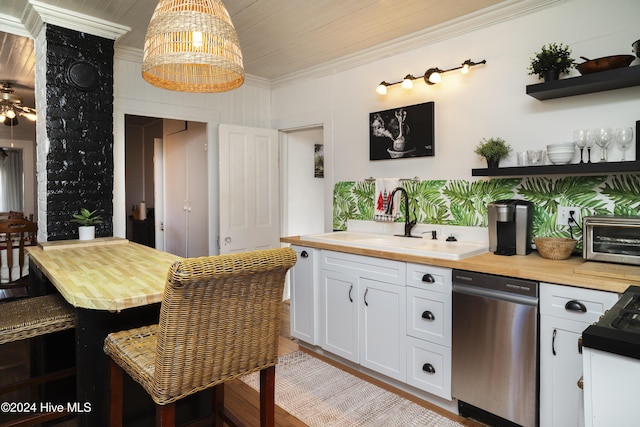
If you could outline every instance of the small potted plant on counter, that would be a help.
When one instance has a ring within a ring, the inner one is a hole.
[[[573,62],[574,60],[571,56],[571,50],[567,45],[560,43],[550,43],[547,45],[543,45],[540,52],[537,52],[533,58],[531,58],[531,62],[528,68],[530,75],[537,75],[546,81],[557,80],[561,74],[566,74],[574,66]]]
[[[71,221],[79,224],[79,240],[93,240],[95,237],[95,225],[103,223],[101,216],[96,215],[97,210],[91,211],[85,208],[81,208],[79,213],[73,214],[73,218]]]
[[[496,137],[494,138],[486,139],[484,138],[480,141],[475,149],[475,153],[485,158],[487,162],[488,168],[497,168],[501,159],[508,156],[512,149],[511,146],[502,138]]]

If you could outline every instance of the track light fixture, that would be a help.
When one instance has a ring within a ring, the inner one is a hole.
[[[441,82],[442,78],[442,74],[452,71],[459,70],[464,74],[468,73],[471,67],[482,64],[486,64],[486,60],[475,62],[469,59],[460,64],[460,66],[444,70],[442,70],[437,67],[427,69],[422,77],[428,85],[433,85]],[[386,95],[388,86],[392,86],[400,83],[402,87],[406,89],[411,89],[413,86],[413,81],[421,77],[415,77],[408,73],[403,80],[390,83],[383,81],[377,87],[376,92],[381,95]]]

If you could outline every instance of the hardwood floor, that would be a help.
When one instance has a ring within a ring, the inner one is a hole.
[[[239,416],[240,420],[247,425],[254,426],[259,426],[259,394],[239,379],[225,384],[225,402],[229,409]],[[402,396],[426,408],[466,426],[476,427],[483,426],[473,421],[465,419],[419,399],[409,394],[364,375],[354,370],[337,365],[341,368],[361,378]],[[279,344],[279,354],[282,355],[290,353],[299,349],[303,351],[289,334],[289,304],[287,300],[283,305],[281,333]],[[28,346],[26,352],[23,345],[18,347],[14,346],[9,348],[4,347],[0,348],[0,364],[6,367],[17,366],[24,367],[28,363],[24,360],[28,357]],[[304,423],[282,409],[276,406],[275,413],[275,426],[280,427],[307,427]],[[75,427],[76,422],[72,419],[56,424],[57,427]],[[318,355],[310,353],[328,363],[335,365],[335,362]],[[2,401],[6,401],[8,396],[3,396]],[[0,366],[0,372],[2,372],[2,366]]]

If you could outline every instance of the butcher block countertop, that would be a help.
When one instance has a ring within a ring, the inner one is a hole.
[[[404,254],[398,252],[366,249],[340,245],[315,242],[300,239],[300,236],[282,237],[280,242],[296,245],[395,260],[492,274],[592,289],[621,293],[625,291],[629,285],[640,285],[640,267],[622,265],[598,262],[585,262],[581,256],[573,256],[566,260],[552,260],[544,259],[535,251],[525,256],[502,256],[487,253],[460,260],[451,260]]]
[[[85,241],[74,240],[66,241],[45,242],[28,249],[30,259],[49,279],[68,302],[76,307],[114,312],[134,307],[161,302],[167,275],[170,266],[180,257],[123,239],[111,237]]]

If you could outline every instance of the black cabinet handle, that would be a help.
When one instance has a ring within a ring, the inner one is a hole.
[[[304,258],[308,258],[309,255],[308,254],[306,251],[302,251],[301,253],[301,257]]]
[[[557,333],[557,330],[555,329],[553,330],[552,339],[552,353],[555,357],[556,353],[555,346],[555,341]]]
[[[353,285],[350,286],[350,287],[348,296],[351,303],[352,302],[353,304],[353,300],[351,294],[353,289]]]
[[[368,288],[365,290],[364,299],[365,306],[368,306],[367,296],[368,292]]]
[[[587,312],[587,310],[586,306],[582,303],[576,300],[570,300],[572,301],[568,301],[565,305],[565,309],[571,311],[578,311],[583,313]]]
[[[422,370],[426,372],[431,374],[435,374],[436,371],[433,365],[429,363],[425,363],[422,368]]]
[[[424,311],[421,316],[423,319],[430,320],[435,320],[435,317],[433,313],[429,311]]]
[[[435,281],[434,277],[430,274],[426,273],[428,274],[424,274],[422,278],[422,281],[428,283],[435,283]]]

